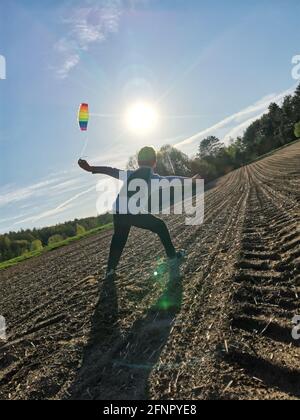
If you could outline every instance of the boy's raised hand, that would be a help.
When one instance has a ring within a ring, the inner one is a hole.
[[[92,172],[93,169],[92,168],[86,160],[79,159],[78,164],[82,169],[88,172]]]

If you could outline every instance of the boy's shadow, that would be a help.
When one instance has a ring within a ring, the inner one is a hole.
[[[173,279],[168,276],[163,292],[156,303],[147,311],[145,315],[136,321],[129,332],[122,336],[119,327],[119,313],[116,283],[114,280],[105,280],[101,292],[100,297],[93,316],[89,341],[84,351],[82,366],[68,392],[70,399],[133,400],[139,400],[148,399],[148,392],[149,376],[156,365],[166,344],[177,314],[181,311],[182,297],[182,284],[181,279]]]

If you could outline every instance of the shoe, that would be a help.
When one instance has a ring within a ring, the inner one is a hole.
[[[180,250],[176,252],[176,256],[174,258],[170,258],[169,261],[170,265],[177,264],[181,265],[183,262],[186,256],[186,251],[184,250]]]
[[[187,254],[185,250],[180,250],[176,253],[176,257],[179,264],[182,264],[184,260],[185,259]]]

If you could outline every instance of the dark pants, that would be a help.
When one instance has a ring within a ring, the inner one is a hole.
[[[116,214],[114,217],[114,233],[111,244],[108,266],[108,270],[115,270],[117,267],[128,238],[132,226],[146,230],[148,230],[158,235],[165,249],[166,253],[169,258],[173,258],[176,256],[176,252],[171,240],[170,234],[166,225],[163,221],[150,214],[142,215],[130,215],[128,214],[124,215]]]

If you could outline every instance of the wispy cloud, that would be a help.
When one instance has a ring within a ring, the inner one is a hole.
[[[16,230],[27,227],[41,221],[38,225],[43,226],[48,225],[52,219],[58,221],[55,217],[60,215],[62,219],[80,215],[83,217],[91,215],[94,201],[94,210],[96,213],[96,208],[97,188],[96,183],[100,178],[92,178],[85,176],[79,169],[50,174],[47,180],[42,180],[36,183],[26,186],[20,188],[13,184],[5,185],[0,188],[0,208],[7,217],[0,219],[0,232],[3,233],[12,230]],[[119,154],[114,153],[110,150],[104,155],[99,156],[97,164],[101,161],[104,164],[110,163],[118,167],[125,167],[129,151]],[[87,198],[82,200],[83,195]]]
[[[56,73],[58,77],[58,78],[62,79],[66,78],[71,70],[80,62],[80,58],[78,54],[73,54],[66,57],[64,62],[60,68],[58,68]]]
[[[261,112],[261,113],[254,116],[231,128],[223,138],[223,143],[227,144],[233,139],[235,139],[243,134],[248,127],[256,120],[263,116],[265,113],[265,111]]]
[[[49,218],[53,216],[63,212],[70,208],[72,203],[73,202],[83,196],[93,191],[95,191],[95,186],[92,187],[87,189],[79,193],[78,193],[69,199],[56,206],[52,209],[45,211],[33,216],[28,217],[15,223],[14,225],[18,225],[31,222],[36,222],[42,219]]]
[[[109,35],[118,32],[120,20],[123,10],[123,0],[100,0],[96,1],[87,1],[84,6],[73,8],[70,13],[68,9],[68,18],[63,19],[63,23],[66,27],[67,34],[56,42],[54,48],[59,53],[61,63],[56,72],[57,76],[63,79],[67,77],[71,70],[79,64],[81,55],[83,52],[88,50],[92,44],[99,43],[105,41]]]
[[[255,120],[267,112],[270,103],[274,102],[280,104],[285,96],[292,94],[295,90],[295,86],[292,87],[280,93],[275,93],[265,96],[261,99],[250,106],[222,120],[210,127],[176,144],[176,147],[185,149],[186,150],[190,150],[203,139],[207,136],[214,135],[221,137],[226,144],[231,138],[242,134],[247,127]]]
[[[19,188],[15,189],[13,186],[9,186],[2,190],[2,194],[0,194],[0,207],[10,204],[19,202],[30,198],[39,196],[44,194],[50,186],[58,182],[58,179],[48,180],[44,181],[31,185],[27,187]]]
[[[11,217],[7,217],[7,218],[0,219],[0,225],[5,223],[14,221],[20,219],[20,218],[24,218],[25,215],[23,214],[22,214],[15,216]]]

